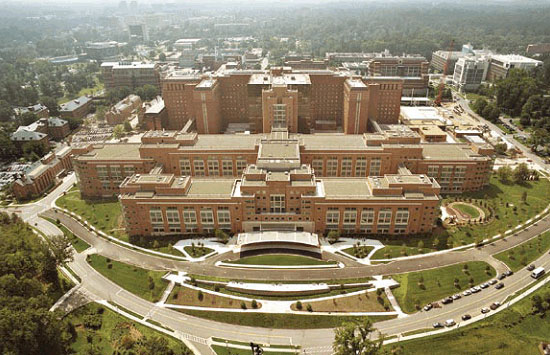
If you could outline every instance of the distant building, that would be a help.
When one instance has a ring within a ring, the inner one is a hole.
[[[120,124],[127,120],[131,117],[133,113],[137,112],[141,107],[141,100],[139,96],[133,94],[128,96],[116,104],[112,106],[110,110],[105,113],[105,119],[109,125],[115,125]]]
[[[125,42],[121,43],[114,41],[108,41],[104,42],[87,42],[85,48],[87,54],[90,59],[99,60],[103,60],[116,59],[121,56],[121,49],[128,45]]]
[[[107,90],[115,88],[128,87],[132,89],[146,85],[151,85],[159,87],[160,76],[158,64],[137,62],[105,62],[101,64],[101,73]]]
[[[325,57],[331,64],[340,65],[344,63],[360,63],[369,60],[373,58],[378,57],[391,56],[390,52],[386,49],[384,52],[376,53],[351,52],[345,53],[347,52],[326,52]]]
[[[284,65],[293,69],[301,70],[302,69],[308,70],[313,70],[317,69],[322,70],[327,69],[328,63],[326,60],[316,60],[306,59],[308,60],[286,61],[285,60]]]
[[[526,54],[529,55],[541,55],[545,54],[550,53],[550,43],[539,43],[537,44],[529,44],[526,49]]]
[[[257,65],[261,65],[262,59],[263,61],[262,52],[263,54],[262,48],[253,48],[252,50],[246,51],[242,58],[243,63],[243,67],[247,69],[255,69]]]
[[[144,106],[145,114],[144,112],[142,123],[144,127],[148,130],[161,130],[163,126],[165,126],[168,118],[167,111],[163,100],[160,96],[153,100],[149,103],[145,103]]]
[[[368,65],[368,74],[372,77],[399,77],[404,79],[402,96],[427,96],[429,77],[429,63],[424,56],[396,56],[394,57],[376,57],[367,61]]]
[[[47,132],[48,136],[55,140],[60,140],[66,138],[70,133],[70,126],[68,121],[55,117],[49,117],[47,120]]]
[[[24,144],[30,141],[37,141],[42,143],[45,147],[49,147],[49,139],[60,140],[66,137],[70,132],[70,127],[68,121],[55,117],[51,117],[47,118],[42,118],[31,124],[26,126],[19,126],[17,130],[12,134],[11,139],[20,150]]]
[[[489,67],[487,75],[487,81],[493,81],[498,80],[507,77],[510,70],[515,68],[520,69],[527,70],[531,70],[538,66],[542,66],[543,62],[538,60],[532,59],[524,56],[518,55],[493,55],[490,60]]]
[[[476,49],[469,43],[463,45],[461,51],[453,51],[450,56],[449,67],[448,65],[447,74],[450,75],[454,73],[455,66],[458,59],[465,57],[475,57],[490,56],[494,53],[492,51],[484,49]],[[440,72],[444,72],[444,67],[446,62],[449,57],[449,52],[444,50],[438,50],[432,54],[432,59],[430,65],[435,71]]]
[[[49,117],[49,111],[47,107],[44,105],[39,103],[37,104],[25,107],[18,107],[14,108],[14,110],[17,116],[20,116],[24,114],[29,112],[35,114],[37,118],[44,118]]]
[[[196,49],[196,47],[198,43],[201,39],[193,38],[195,39],[180,39],[175,41],[174,46],[176,49],[183,50],[191,50]]]
[[[131,40],[144,41],[149,41],[149,36],[148,29],[145,23],[136,23],[132,24],[128,24],[128,28],[129,34]]]
[[[39,196],[45,192],[50,188],[61,182],[60,178],[72,169],[71,150],[70,146],[64,146],[54,152],[50,152],[41,159],[27,168],[13,184],[13,191],[17,199],[24,200],[30,199]]]
[[[456,63],[453,76],[453,84],[461,91],[465,91],[476,90],[486,78],[489,67],[489,58],[485,57],[478,58],[472,57],[461,57]]]
[[[86,116],[89,112],[92,104],[92,99],[86,96],[82,96],[78,98],[67,102],[60,105],[60,110],[59,110],[61,118],[82,118]]]

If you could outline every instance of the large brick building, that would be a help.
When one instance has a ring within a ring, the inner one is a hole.
[[[309,133],[323,131],[336,131],[341,129],[344,133],[353,134],[365,133],[368,119],[383,123],[397,123],[399,115],[399,108],[404,79],[396,77],[352,77],[348,71],[343,72],[326,70],[293,70],[287,67],[273,68],[269,71],[253,70],[229,70],[223,67],[212,75],[205,77],[195,73],[190,74],[174,72],[168,73],[162,80],[162,93],[168,117],[165,128],[172,130],[180,130],[190,120],[195,121],[198,133],[215,134],[222,133],[232,124],[244,125],[248,131],[255,133],[268,133],[275,114],[280,122],[287,121],[290,132]],[[357,108],[350,110],[352,106]]]
[[[357,134],[330,133],[304,134],[288,132],[288,127],[270,127],[270,133],[252,134],[200,134],[184,131],[150,131],[143,135],[141,144],[107,144],[93,147],[73,159],[83,197],[97,197],[119,195],[128,231],[130,235],[155,235],[212,232],[215,228],[235,232],[261,230],[301,230],[319,233],[334,229],[355,233],[378,234],[402,234],[430,232],[437,218],[440,191],[450,193],[477,190],[487,185],[493,163],[492,150],[486,147],[471,146],[467,144],[431,143],[422,142],[419,135],[404,125],[380,124],[372,120],[367,123],[371,133]],[[286,98],[289,105],[299,100],[294,91]],[[352,117],[360,104],[344,110]],[[347,89],[356,96],[351,86]]]
[[[403,79],[403,91],[402,96],[426,96],[428,92],[429,73],[428,73],[430,64],[425,57],[419,56],[407,56],[397,57],[389,56],[387,57],[376,57],[368,61],[368,70],[369,76],[378,77],[399,77]]]

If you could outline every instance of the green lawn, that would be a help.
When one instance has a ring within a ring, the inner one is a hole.
[[[75,354],[96,354],[107,355],[119,353],[124,354],[136,353],[139,348],[139,342],[145,338],[157,337],[166,338],[168,345],[176,354],[191,354],[183,343],[173,338],[130,320],[98,304],[92,303],[77,309],[67,316],[68,320],[75,326],[76,332],[76,337],[73,341],[71,348]],[[92,329],[90,319],[100,321],[101,326],[97,329]],[[91,347],[97,350],[94,352],[88,352]]]
[[[195,258],[201,257],[205,255],[207,255],[214,251],[215,250],[202,246],[197,246],[191,245],[193,246],[185,246],[184,249],[189,255]]]
[[[480,215],[479,211],[474,207],[468,204],[462,203],[454,203],[452,207],[469,216],[469,217],[474,219],[479,217]]]
[[[78,253],[80,253],[90,247],[90,245],[83,240],[74,235],[73,233],[69,231],[66,227],[52,219],[43,217],[43,218],[47,220],[58,227],[69,239],[72,245]]]
[[[269,328],[291,329],[331,328],[340,326],[344,321],[351,321],[360,320],[366,317],[315,315],[278,314],[262,313],[246,313],[224,312],[216,312],[189,310],[177,310],[183,313],[193,316],[231,324],[236,324],[246,326]],[[369,318],[374,322],[386,320],[395,318],[395,316],[374,316]]]
[[[506,263],[511,270],[516,271],[526,266],[530,263],[539,258],[543,254],[550,249],[550,232],[546,232],[527,242],[521,244],[509,250],[494,255],[495,258]]]
[[[103,275],[121,287],[147,300],[154,302],[159,300],[166,286],[165,281],[161,279],[165,272],[161,271],[152,271],[116,261],[110,261],[106,258],[97,254],[89,255],[88,260],[91,266]],[[152,286],[151,279],[155,287],[149,288]],[[109,268],[109,263],[113,266]]]
[[[484,262],[475,261],[463,264],[458,264],[435,269],[396,275],[391,275],[395,280],[400,283],[399,287],[392,291],[404,312],[411,313],[416,311],[415,303],[421,307],[428,303],[440,300],[445,297],[450,296],[460,291],[482,283],[495,276],[495,270]],[[464,264],[468,264],[468,275],[463,269]],[[459,280],[458,285],[454,285],[455,277]],[[489,267],[489,272],[486,271],[486,267]],[[470,279],[474,282],[470,285]]]
[[[72,189],[66,194],[60,197],[57,201],[57,205],[81,216],[92,225],[102,231],[124,241],[128,241],[128,237],[124,229],[121,206],[119,202],[115,200],[83,200],[80,195],[80,191],[76,189]]]
[[[335,261],[328,261],[302,256],[296,255],[276,254],[271,255],[262,255],[246,257],[237,260],[231,261],[226,261],[226,262],[235,264],[250,265],[258,265],[281,266],[293,266],[316,265],[320,265],[335,264]]]
[[[364,258],[369,255],[369,253],[375,248],[371,246],[362,246],[356,247],[358,246],[355,246],[341,250],[343,252],[358,258]]]
[[[550,285],[546,285],[529,297],[517,303],[510,308],[483,320],[463,328],[439,335],[402,342],[385,346],[385,349],[390,350],[396,348],[401,348],[400,354],[480,354],[511,354],[534,355],[539,354],[537,347],[540,342],[549,340],[550,328],[550,318],[548,313],[542,318],[531,314],[531,300],[534,295],[541,295],[550,291]]]
[[[62,104],[82,96],[86,95],[90,95],[90,96],[96,93],[104,88],[104,84],[100,82],[98,78],[94,77],[95,82],[95,86],[90,88],[84,88],[80,90],[78,94],[77,94],[73,96],[75,97],[66,95],[58,99],[58,104]]]
[[[383,248],[379,249],[375,252],[371,258],[371,260],[378,259],[386,259],[399,257],[410,256],[414,255],[427,253],[435,251],[435,249],[423,248],[403,246],[388,245]]]

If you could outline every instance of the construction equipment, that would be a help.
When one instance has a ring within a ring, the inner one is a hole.
[[[444,65],[443,74],[440,80],[437,97],[436,98],[434,102],[434,106],[441,106],[442,96],[445,85],[446,78],[448,70],[448,69],[451,59],[454,46],[454,40],[453,38],[450,42],[448,52],[447,59]]]

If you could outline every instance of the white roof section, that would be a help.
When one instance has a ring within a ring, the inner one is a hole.
[[[401,109],[401,114],[404,118],[410,120],[408,121],[420,120],[424,121],[428,120],[439,121],[445,124],[447,121],[439,112],[436,108],[427,106],[415,106],[413,107],[403,106],[399,109]]]
[[[542,65],[541,61],[526,57],[521,55],[513,54],[509,54],[507,55],[493,55],[492,58],[493,59],[500,61],[504,63],[519,64],[527,64]]]
[[[326,291],[330,290],[329,286],[325,283],[313,284],[279,284],[257,283],[251,283],[229,282],[226,287],[232,288],[251,291],[260,291],[279,292],[283,293],[288,292],[294,292],[317,291]]]
[[[42,139],[46,137],[46,133],[36,132],[30,129],[26,126],[20,126],[11,136],[11,140],[16,141],[37,141]]]
[[[286,243],[303,244],[316,247],[320,246],[317,234],[306,232],[284,231],[264,231],[258,232],[239,233],[237,240],[237,245],[241,246],[262,243]]]

